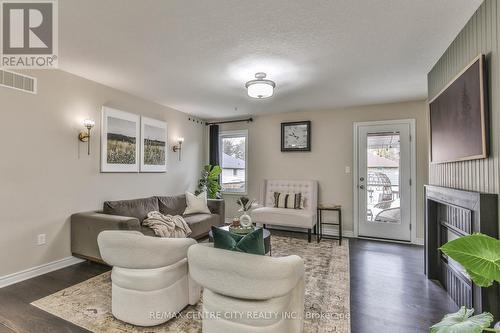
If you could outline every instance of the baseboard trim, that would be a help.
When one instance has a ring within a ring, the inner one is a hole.
[[[422,239],[417,239],[414,241],[402,241],[390,239],[380,238],[371,237],[361,236],[356,237],[356,238],[374,241],[390,243],[404,244],[411,245],[423,246],[424,244],[424,240]]]
[[[323,225],[323,235],[330,236],[337,236],[339,235],[339,231],[338,226],[327,225]],[[352,230],[342,230],[342,237],[353,238],[354,238],[354,234]]]
[[[18,272],[0,277],[0,288],[2,288],[40,275],[41,275],[60,269],[76,264],[86,261],[72,256],[68,257],[42,265],[34,267]]]
[[[297,232],[307,234],[307,229],[301,228],[287,227],[275,225],[266,225],[266,228],[270,230],[275,230],[286,231]],[[326,230],[328,228],[324,228],[323,233],[324,236],[338,236],[338,231],[337,229],[329,228]],[[342,235],[342,237],[351,238],[355,237],[354,236],[353,231],[348,230],[346,231],[343,230]]]
[[[423,238],[415,238],[414,242],[412,243],[416,245],[421,245],[421,246],[425,245],[425,239]]]
[[[354,234],[353,231],[343,231],[343,237],[352,238],[354,238]]]

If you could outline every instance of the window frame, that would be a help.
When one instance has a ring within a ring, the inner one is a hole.
[[[245,184],[244,191],[242,192],[224,191],[222,188],[221,192],[224,195],[248,195],[248,155],[249,157],[248,150],[248,130],[244,129],[245,130],[228,130],[219,132],[219,141],[220,163],[221,169],[222,167],[223,141],[224,138],[245,137]],[[222,181],[220,186],[222,187]]]

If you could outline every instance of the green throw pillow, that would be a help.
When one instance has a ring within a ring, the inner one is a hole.
[[[260,255],[265,255],[265,251],[263,235],[263,229],[259,228],[246,235],[238,235],[222,229],[212,226],[212,231],[214,242],[214,247],[216,248],[229,250],[234,251]]]

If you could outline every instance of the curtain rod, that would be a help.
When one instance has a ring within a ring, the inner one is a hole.
[[[211,125],[222,124],[230,123],[243,122],[252,122],[253,120],[253,118],[246,118],[248,119],[234,120],[223,121],[215,122],[207,122],[206,124],[207,126]]]

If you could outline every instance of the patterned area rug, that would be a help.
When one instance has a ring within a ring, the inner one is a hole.
[[[308,244],[307,240],[272,235],[272,246],[273,256],[283,256],[293,254],[301,256],[305,260],[306,274],[305,317],[304,332],[335,332],[350,333],[350,317],[349,262],[348,243],[346,239],[340,247],[336,241],[328,240],[322,240],[319,244],[314,241]],[[159,326],[146,328],[129,325],[114,318],[111,313],[111,292],[110,271],[31,303],[36,307],[95,333],[113,332],[154,333],[179,332],[201,332],[201,321],[190,319],[194,316],[186,314],[201,311],[201,304],[186,307],[179,317]]]

